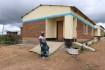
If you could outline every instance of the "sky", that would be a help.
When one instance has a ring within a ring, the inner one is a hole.
[[[104,9],[105,5],[105,0],[0,0],[0,34],[2,34],[3,24],[4,26],[4,33],[5,35],[6,31],[16,31],[20,33],[20,26],[21,28],[23,23],[22,22],[21,16],[22,16],[34,8],[41,4],[48,4],[61,5],[74,6],[76,7],[88,17],[98,25],[103,25],[101,26],[105,27],[105,7]]]

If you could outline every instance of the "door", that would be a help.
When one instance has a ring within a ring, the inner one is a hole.
[[[57,21],[57,40],[59,41],[63,41],[64,40],[63,37],[63,21]]]

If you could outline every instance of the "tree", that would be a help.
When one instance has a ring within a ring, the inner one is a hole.
[[[105,36],[105,31],[104,33],[104,38]]]

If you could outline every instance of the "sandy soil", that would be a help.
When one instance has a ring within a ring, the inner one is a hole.
[[[20,46],[16,45],[4,46],[0,45],[0,70],[82,70],[84,69],[89,70],[85,68],[89,68],[90,65],[91,70],[96,68],[96,70],[105,70],[105,39],[103,39],[96,43],[90,46],[96,49],[96,52],[92,52],[88,50],[86,50],[80,54],[75,57],[75,58],[71,55],[70,55],[64,50],[60,50],[52,55],[44,59],[40,58],[40,56],[35,53],[31,52],[29,52],[30,49],[34,47],[30,46]],[[96,64],[95,65],[95,66],[92,65]]]

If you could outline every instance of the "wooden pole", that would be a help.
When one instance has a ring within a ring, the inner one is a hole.
[[[4,24],[2,30],[1,42],[3,40],[3,36],[4,28]]]
[[[2,35],[3,36],[4,29],[4,25],[3,24]]]

